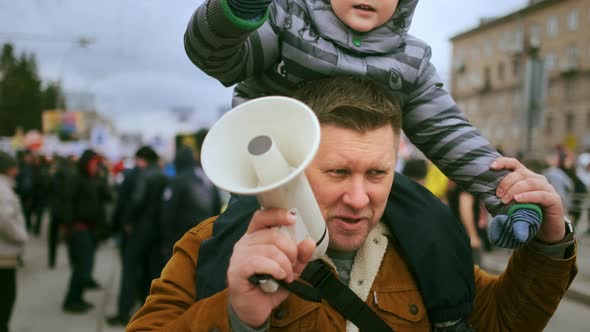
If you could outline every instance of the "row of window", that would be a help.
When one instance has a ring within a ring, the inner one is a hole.
[[[525,34],[523,30],[515,31],[504,31],[497,45],[498,49],[504,51],[513,51],[517,52],[522,50],[524,46],[524,38]],[[559,17],[555,15],[548,17],[546,24],[546,35],[551,38],[559,37],[560,31]],[[482,47],[470,46],[470,55],[472,59],[480,59],[480,51],[486,56],[492,56],[493,52],[493,44],[488,41],[484,42]],[[567,13],[566,20],[566,28],[564,33],[575,31],[579,28],[579,10],[573,9]],[[538,24],[532,24],[529,29],[528,33],[529,39],[528,43],[539,43],[541,39],[542,27]],[[467,59],[467,51],[461,47],[456,54],[459,59]],[[588,21],[590,21],[590,8],[588,10]]]
[[[576,116],[573,112],[569,112],[564,115],[565,117],[565,133],[571,133],[575,131]],[[549,135],[553,133],[555,129],[555,115],[550,115],[546,117],[546,122],[544,128],[546,134]],[[585,118],[586,117],[585,121],[586,127],[585,125],[585,130],[590,130],[590,111],[585,114]]]
[[[512,122],[512,125],[502,125],[484,126],[480,127],[483,136],[493,140],[501,140],[506,138],[506,136],[511,136],[513,140],[520,138],[521,132],[524,128],[521,122],[517,121],[518,122]],[[567,113],[564,115],[565,127],[565,134],[575,134],[575,129],[576,117],[574,113]],[[546,136],[553,135],[556,130],[556,115],[551,115],[546,117],[543,129]],[[585,115],[586,119],[586,130],[590,130],[590,111]],[[493,123],[493,121],[486,121],[487,124]]]
[[[468,68],[463,68],[463,78],[468,77],[468,79],[458,79],[458,87],[460,91],[471,87],[482,88],[487,84],[491,87],[492,74],[501,82],[510,77],[515,78],[521,77],[524,65],[522,57],[515,57],[504,62],[499,62],[495,69],[491,66],[486,66],[483,70],[483,77],[478,72],[474,71],[468,76],[466,76]],[[548,52],[543,56],[545,68],[549,71],[558,70],[575,70],[579,64],[578,49],[576,44],[572,44],[568,47],[566,56],[559,58],[553,50]],[[587,56],[590,60],[590,44],[587,51]]]

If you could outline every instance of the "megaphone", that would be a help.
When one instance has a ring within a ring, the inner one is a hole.
[[[320,143],[320,124],[312,110],[302,102],[291,98],[279,96],[269,96],[255,99],[242,104],[233,109],[220,118],[209,131],[203,143],[201,151],[201,161],[204,172],[215,185],[231,193],[242,195],[255,195],[262,208],[277,208],[296,209],[298,218],[295,225],[281,229],[298,243],[309,236],[315,241],[316,247],[311,260],[321,257],[327,251],[329,236],[325,222],[304,171],[314,158]]]

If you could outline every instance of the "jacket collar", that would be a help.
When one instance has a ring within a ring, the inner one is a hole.
[[[330,0],[305,0],[305,4],[312,19],[313,24],[317,32],[320,36],[333,42],[343,47],[362,53],[374,54],[389,53],[403,45],[403,43],[408,33],[414,11],[419,0],[400,0],[394,14],[390,20],[383,25],[371,31],[364,33],[357,32],[351,29],[347,26],[336,16],[331,8]],[[355,45],[352,40],[360,38],[361,43]]]

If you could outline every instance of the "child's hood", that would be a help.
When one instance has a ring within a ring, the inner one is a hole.
[[[388,53],[398,48],[402,43],[407,35],[418,0],[400,0],[392,18],[382,26],[374,29],[366,33],[355,32],[338,19],[331,8],[330,0],[304,0],[312,19],[312,23],[318,32],[322,37],[330,40],[348,49],[364,53]]]

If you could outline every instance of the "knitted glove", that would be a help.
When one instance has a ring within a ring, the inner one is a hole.
[[[489,226],[488,231],[489,238],[492,243],[499,247],[512,249],[521,247],[535,237],[539,229],[542,219],[542,212],[539,206],[535,204],[514,204],[509,210],[507,215],[498,215],[494,217]]]
[[[247,20],[258,19],[262,17],[270,4],[273,0],[226,0],[233,14],[239,18]]]

